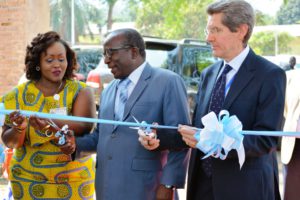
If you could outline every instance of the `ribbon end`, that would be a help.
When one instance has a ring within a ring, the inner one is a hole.
[[[0,114],[0,126],[3,126],[5,121],[5,115],[4,114]],[[4,103],[0,103],[0,110],[4,110],[5,108]]]
[[[243,144],[241,144],[239,148],[238,150],[237,148],[238,158],[240,167],[240,171],[245,161],[245,150]]]

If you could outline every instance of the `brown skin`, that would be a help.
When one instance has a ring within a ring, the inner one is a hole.
[[[65,83],[63,79],[68,65],[66,57],[66,50],[64,46],[59,42],[55,42],[46,50],[46,52],[41,54],[40,59],[40,68],[41,78],[35,83],[37,88],[42,92],[44,96],[52,96],[56,93],[58,93],[63,90]],[[48,120],[39,118],[35,116],[31,116],[28,120],[17,112],[13,112],[9,115],[11,122],[15,122],[17,126],[10,127],[6,125],[3,126],[2,139],[5,145],[14,148],[22,147],[25,137],[25,129],[28,125],[28,123],[37,130],[43,130],[48,124]],[[96,114],[93,92],[89,88],[81,89],[73,104],[72,110],[72,114],[75,116],[95,118]],[[53,120],[58,126],[58,127],[62,127],[64,124],[68,124],[70,130],[76,130],[76,135],[82,135],[89,132],[93,127],[93,123],[80,122],[76,122]],[[56,129],[51,127],[49,131],[57,131]],[[19,131],[21,128],[22,132]]]
[[[113,52],[112,56],[110,58],[106,56],[103,58],[105,58],[105,62],[111,70],[111,71],[116,79],[123,79],[127,77],[132,72],[141,65],[144,61],[144,60],[140,55],[137,48],[131,48],[127,49],[123,49]],[[111,48],[115,48],[124,46],[125,42],[124,40],[125,40],[124,36],[120,34],[118,35],[110,34],[104,43],[104,49]]]

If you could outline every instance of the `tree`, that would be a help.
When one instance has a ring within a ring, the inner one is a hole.
[[[255,14],[256,20],[256,25],[258,26],[262,26],[274,24],[275,19],[273,17],[263,13],[261,11],[257,10],[254,12],[256,12],[256,16]]]
[[[71,41],[71,0],[50,0],[50,22],[52,29],[56,31],[61,35],[63,39],[67,41]],[[78,40],[79,35],[85,34],[86,29],[92,38],[93,36],[89,26],[89,22],[92,21],[99,25],[103,24],[103,17],[101,17],[102,13],[99,9],[97,9],[86,0],[75,0],[74,3],[75,3],[74,7],[75,13],[75,41],[79,42]]]
[[[300,1],[298,0],[290,0],[283,4],[277,14],[277,20],[278,24],[295,24],[300,23],[300,8],[299,10],[300,5]]]
[[[108,8],[107,23],[107,29],[108,31],[111,30],[113,22],[112,15],[113,17],[113,9],[115,5],[115,3],[119,0],[106,0],[104,1],[108,4]]]
[[[201,37],[204,38],[204,30],[206,23],[206,16],[205,7],[213,0],[189,0],[185,1],[179,0],[168,0],[164,1],[158,0],[141,0],[141,2],[138,9],[136,22],[137,26],[144,36],[145,35],[157,36],[159,37],[176,39],[185,38],[197,38]]]
[[[263,32],[259,32],[253,35],[250,40],[249,43],[250,45],[257,54],[264,55],[275,55],[275,40],[276,34],[272,31],[267,31]],[[287,53],[290,51],[289,44],[294,38],[294,37],[285,32],[280,32],[282,33],[278,33],[277,38],[278,36],[278,48],[279,52],[277,53]]]

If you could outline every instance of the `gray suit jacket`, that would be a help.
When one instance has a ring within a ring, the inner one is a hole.
[[[284,71],[272,63],[255,54],[251,49],[237,73],[229,91],[225,99],[224,108],[229,111],[230,115],[236,115],[243,124],[243,130],[268,130],[273,131],[280,130],[282,126],[286,77]],[[277,185],[277,163],[275,153],[277,142],[277,138],[273,137],[257,136],[246,135],[243,140],[246,156],[245,163],[240,171],[236,151],[231,151],[226,160],[213,159],[212,168],[213,168],[212,181],[215,200],[274,200],[279,193]],[[193,124],[197,127],[202,127],[201,118],[208,113],[209,102],[215,81],[223,63],[219,62],[204,70],[201,75],[200,80],[197,103]],[[188,194],[187,199],[201,199],[201,196],[195,197],[195,192],[197,189],[196,170],[202,170],[200,158],[204,155],[195,148],[192,152],[189,166],[188,189]],[[200,179],[197,184],[202,184]]]
[[[155,199],[155,193],[159,183],[173,185],[179,188],[184,187],[188,155],[188,149],[183,149],[185,145],[180,136],[176,130],[158,130],[158,136],[161,140],[160,149],[155,151],[148,151],[139,143],[138,138],[137,130],[124,126],[118,126],[98,124],[97,128],[92,134],[76,139],[77,149],[77,155],[82,151],[97,151],[96,178],[96,193],[97,199],[114,200],[122,200],[126,199],[135,200],[140,200]],[[162,125],[168,125],[189,124],[189,118],[186,91],[182,79],[176,74],[170,71],[158,68],[153,68],[147,64],[137,84],[129,98],[125,106],[124,116],[123,121],[134,122],[132,115],[139,120],[149,123],[156,122]],[[116,79],[104,90],[102,95],[99,113],[99,117],[103,119],[114,119],[114,108],[116,89],[118,82]],[[172,149],[169,151],[162,151],[165,149]]]

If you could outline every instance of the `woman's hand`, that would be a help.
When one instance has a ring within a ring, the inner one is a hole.
[[[1,136],[2,140],[7,147],[12,148],[18,148],[22,146],[25,140],[25,136],[26,128],[28,124],[26,117],[22,115],[21,114],[19,111],[15,111],[11,113],[8,116],[11,123],[11,125],[7,124],[4,124],[3,128],[2,126],[2,132]]]
[[[38,117],[33,115],[34,116],[30,116],[29,121],[30,125],[36,130],[42,131],[46,129],[50,128],[50,126],[48,120],[44,119]]]
[[[73,131],[69,130],[65,136],[66,141],[65,144],[59,147],[64,154],[69,155],[73,154],[74,153],[76,149],[76,145],[74,133]]]
[[[28,124],[25,116],[21,115],[22,114],[18,111],[15,111],[9,114],[9,118],[13,126],[12,128],[14,128],[20,132],[21,130],[25,130],[25,128],[26,128]]]

